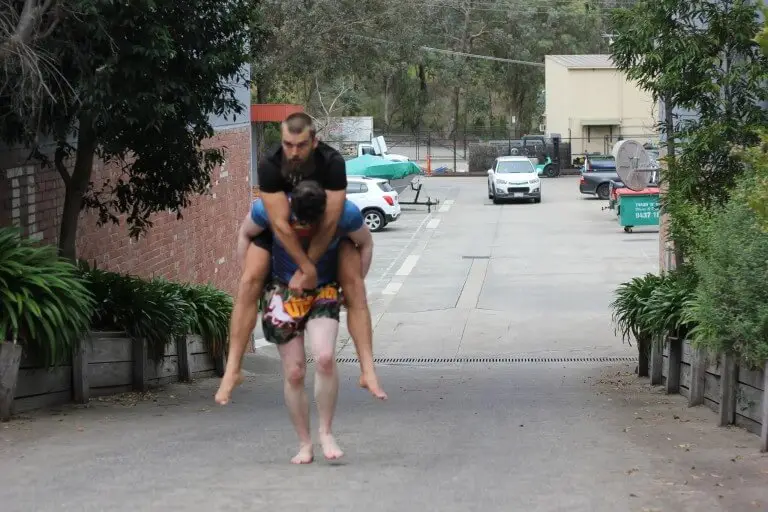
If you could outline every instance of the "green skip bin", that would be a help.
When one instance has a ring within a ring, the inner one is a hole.
[[[617,214],[620,225],[624,227],[624,232],[631,232],[633,227],[640,226],[659,226],[659,194],[657,188],[649,188],[644,190],[636,191],[624,189],[617,190],[618,201]]]

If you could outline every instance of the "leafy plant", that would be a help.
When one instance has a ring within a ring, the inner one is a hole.
[[[758,179],[753,175],[742,179],[725,205],[714,210],[708,221],[700,226],[698,233],[698,252],[693,259],[699,281],[695,294],[686,306],[685,317],[696,324],[690,336],[696,344],[707,348],[714,352],[726,352],[736,354],[749,366],[760,367],[768,360],[768,287],[764,286],[768,279],[768,234],[761,227],[757,213],[750,207],[749,201]]]
[[[18,230],[9,228],[0,228],[0,341],[10,340],[21,343],[32,357],[38,358],[47,366],[63,362],[80,342],[83,334],[88,328],[94,305],[94,298],[85,285],[74,265],[58,257],[55,246],[38,246],[28,239],[22,237]]]
[[[649,272],[644,276],[634,278],[620,285],[615,292],[615,298],[610,305],[613,312],[612,319],[616,329],[616,333],[621,335],[623,341],[631,342],[632,336],[636,340],[639,355],[638,376],[647,376],[649,371],[649,360],[652,337],[649,327],[643,323],[648,320],[644,315],[648,300],[661,281],[660,277]]]
[[[159,361],[163,356],[167,345],[175,340],[177,336],[186,334],[189,306],[180,293],[178,285],[161,279],[143,280],[134,276],[110,272],[82,265],[83,277],[89,281],[89,286],[96,300],[96,306],[92,321],[92,329],[123,331],[133,338],[147,340],[149,357]]]
[[[654,290],[661,284],[662,278],[655,274],[649,273],[641,277],[636,277],[627,282],[620,284],[615,293],[615,299],[609,304],[613,312],[612,319],[616,329],[616,333],[621,335],[622,341],[630,341],[633,336],[637,340],[650,338],[650,327],[643,323],[649,318],[644,314],[649,299]]]
[[[667,336],[686,337],[692,327],[692,319],[684,315],[684,306],[690,299],[695,291],[697,279],[695,272],[689,265],[684,265],[662,275],[660,280],[650,294],[640,314],[640,321],[655,343],[662,343]]]
[[[188,324],[187,333],[200,335],[205,342],[211,354],[215,357],[219,357],[225,353],[229,332],[229,321],[233,306],[232,298],[228,294],[209,285],[180,285],[179,291],[183,299],[188,305],[188,311],[187,316]]]

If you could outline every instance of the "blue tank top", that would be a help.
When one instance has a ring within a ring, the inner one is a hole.
[[[338,223],[338,229],[326,252],[316,264],[318,279],[318,286],[324,285],[337,280],[337,265],[338,247],[341,237],[349,233],[359,230],[363,225],[363,217],[358,207],[349,200],[345,200],[345,204]],[[271,276],[284,283],[288,283],[298,268],[298,265],[294,262],[277,237],[274,236],[271,256],[272,262]],[[251,217],[254,223],[265,229],[271,229],[266,210],[261,199],[252,202]],[[311,229],[300,226],[292,216],[291,223],[298,236],[304,250],[308,249],[311,239],[312,233]]]

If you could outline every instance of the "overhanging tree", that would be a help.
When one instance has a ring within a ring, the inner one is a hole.
[[[759,27],[756,4],[743,0],[645,0],[630,9],[616,11],[612,18],[615,35],[611,53],[618,67],[645,89],[664,102],[667,114],[664,126],[672,158],[668,158],[668,170],[664,178],[669,188],[662,202],[664,209],[671,214],[670,233],[675,244],[677,264],[692,247],[692,229],[698,212],[726,199],[736,177],[743,169],[743,163],[730,152],[733,146],[755,142],[754,127],[766,122],[766,113],[758,104],[767,97],[764,82],[768,62],[753,38]],[[676,121],[671,114],[677,108],[693,111],[694,118]],[[681,153],[674,150],[676,138],[683,142]]]
[[[21,142],[32,148],[36,157],[57,169],[66,187],[58,246],[62,256],[76,259],[76,235],[80,211],[84,208],[97,210],[100,222],[117,221],[119,215],[125,214],[131,236],[137,237],[151,226],[151,214],[171,209],[180,217],[192,195],[205,192],[210,183],[210,171],[224,160],[223,148],[203,149],[203,142],[215,133],[209,121],[211,115],[233,116],[244,110],[235,97],[236,83],[244,80],[243,71],[251,58],[250,35],[254,22],[253,1],[188,0],[184,2],[70,0],[71,10],[39,45],[56,67],[47,71],[49,80],[59,79],[69,85],[50,97],[42,97],[37,131],[31,130],[17,114],[0,104],[1,136],[11,143]],[[92,175],[95,157],[120,170],[114,179],[95,184]],[[55,149],[51,155],[36,145],[41,134],[54,140]]]

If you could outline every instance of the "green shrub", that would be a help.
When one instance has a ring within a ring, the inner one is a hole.
[[[650,327],[645,324],[649,318],[644,314],[650,297],[653,292],[662,282],[662,278],[655,274],[649,273],[641,277],[634,278],[627,282],[620,284],[615,293],[615,298],[610,305],[612,312],[612,319],[616,329],[616,333],[621,335],[622,341],[630,341],[633,337],[640,342],[651,338]]]
[[[654,342],[663,342],[667,336],[674,336],[680,338],[686,338],[693,326],[693,320],[684,314],[685,305],[692,297],[696,289],[697,277],[693,268],[689,265],[684,265],[662,275],[656,286],[651,292],[640,314],[640,322]]]
[[[182,284],[158,278],[146,280],[133,276],[89,268],[83,264],[82,269],[97,300],[97,305],[93,318],[93,329],[123,331],[133,338],[147,340],[150,357],[155,360],[163,357],[166,346],[180,336],[194,334],[201,335],[213,357],[223,355],[226,349],[232,305],[232,299],[228,294],[208,285]]]
[[[762,229],[758,220],[758,213],[750,207],[749,200],[758,177],[753,175],[742,178],[725,206],[714,209],[710,219],[699,227],[697,244],[698,250],[693,259],[699,280],[695,295],[686,306],[686,317],[697,325],[691,334],[694,342],[715,352],[727,352],[737,354],[748,366],[761,367],[768,358],[768,262],[768,234]]]
[[[163,357],[166,346],[181,335],[186,334],[189,307],[179,292],[179,286],[160,279],[144,280],[134,276],[105,271],[82,265],[83,277],[89,281],[89,287],[96,300],[96,305],[92,321],[93,330],[112,331],[125,331],[131,338],[147,340],[149,357],[157,361]]]
[[[39,246],[21,236],[17,229],[0,228],[0,341],[17,340],[23,345],[28,354],[47,366],[58,364],[64,361],[81,341],[83,334],[87,331],[94,305],[94,299],[77,272],[77,268],[69,262],[58,257],[56,248],[52,246]]]
[[[203,338],[211,354],[215,357],[221,356],[225,353],[229,334],[229,322],[233,306],[233,302],[230,295],[209,285],[180,285],[180,292],[183,299],[188,305],[188,311],[187,316],[188,324],[187,333],[199,335]]]

